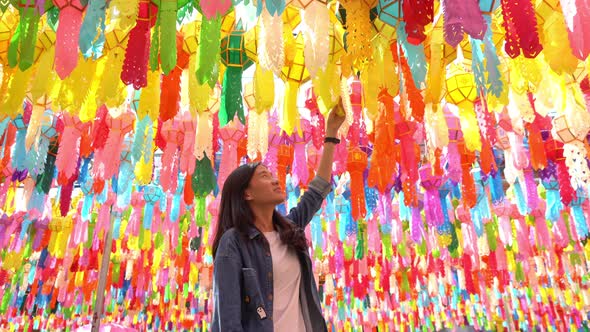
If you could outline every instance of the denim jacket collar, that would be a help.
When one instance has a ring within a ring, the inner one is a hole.
[[[255,238],[259,235],[260,235],[260,231],[255,227],[254,226],[250,226],[248,230],[248,235],[250,240],[254,239]]]

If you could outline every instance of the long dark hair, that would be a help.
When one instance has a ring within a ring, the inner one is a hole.
[[[235,228],[245,239],[249,239],[248,232],[250,227],[255,227],[254,222],[254,216],[250,207],[244,198],[244,193],[248,186],[256,170],[260,163],[256,162],[242,165],[233,171],[226,179],[222,190],[216,231],[213,242],[212,249],[213,257],[215,257],[220,241],[224,233],[231,228]],[[273,223],[283,243],[296,250],[306,250],[308,245],[304,230],[298,227],[284,218],[276,209],[273,213]]]

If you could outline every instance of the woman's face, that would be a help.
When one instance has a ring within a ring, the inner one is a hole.
[[[244,194],[246,200],[251,204],[271,205],[275,206],[284,202],[286,195],[284,190],[280,187],[278,179],[269,171],[267,167],[263,165],[259,165],[256,169],[254,174]]]

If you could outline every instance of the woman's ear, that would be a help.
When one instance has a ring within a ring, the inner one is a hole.
[[[247,202],[248,201],[253,199],[253,197],[251,193],[250,190],[245,190],[244,193],[244,198]]]

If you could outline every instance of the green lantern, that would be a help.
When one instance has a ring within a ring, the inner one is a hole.
[[[158,51],[163,73],[167,75],[176,65],[177,58],[176,49],[176,23],[178,10],[186,6],[190,0],[152,0],[152,3],[159,7],[158,15],[152,42],[152,46],[150,50],[150,66],[152,70],[157,69],[158,59]]]
[[[254,63],[246,54],[245,39],[245,32],[239,23],[232,32],[221,40],[221,61],[227,68],[224,75],[224,81],[222,87],[221,102],[221,106],[219,114],[220,126],[223,126],[233,119],[236,113],[241,122],[245,124],[245,119],[242,96],[242,72]]]
[[[35,45],[37,41],[37,37],[39,24],[42,14],[37,7],[36,1],[28,0],[11,0],[11,5],[19,11],[19,22],[11,39],[8,51],[8,65],[13,68],[17,66],[23,71],[29,68],[34,62]],[[43,13],[53,8],[53,1],[44,2]]]

